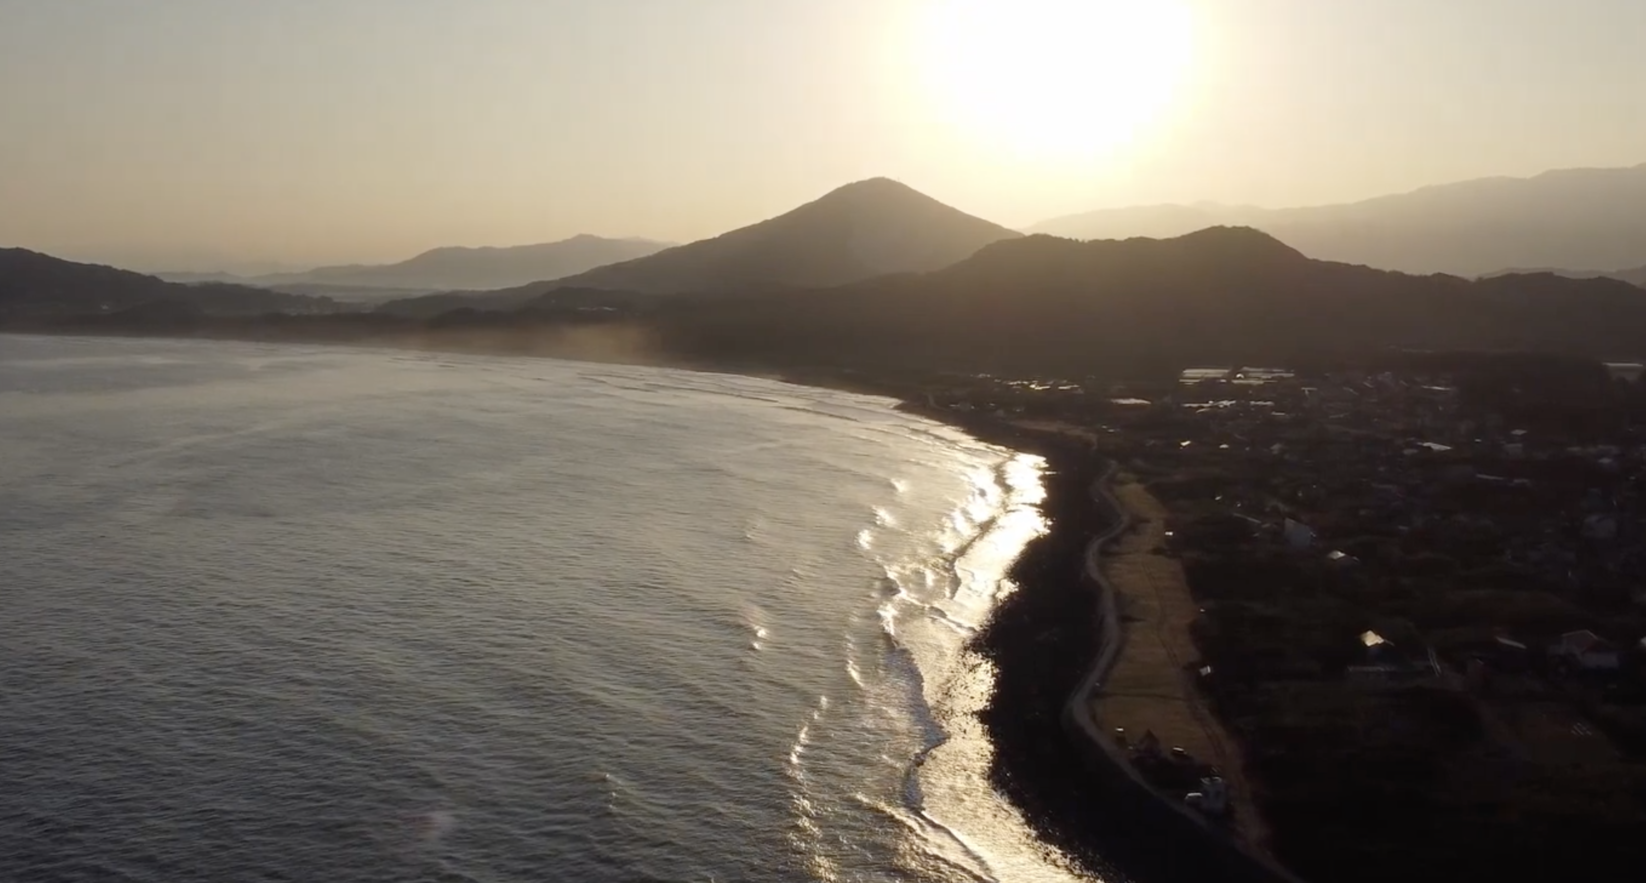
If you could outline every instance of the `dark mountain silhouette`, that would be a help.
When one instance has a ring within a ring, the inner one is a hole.
[[[1381,355],[1391,350],[1506,351],[1624,360],[1646,357],[1646,290],[1611,278],[1573,279],[1550,273],[1514,274],[1481,279],[1413,275],[1309,258],[1265,232],[1219,226],[1176,238],[1084,242],[1041,236],[1002,239],[939,271],[891,274],[839,286],[802,289],[747,288],[669,295],[539,283],[504,292],[440,295],[387,306],[373,313],[289,317],[213,318],[264,312],[275,297],[288,312],[319,312],[335,303],[233,286],[184,286],[109,268],[75,264],[24,251],[0,252],[0,321],[102,316],[99,327],[169,333],[175,330],[274,339],[354,340],[447,333],[467,341],[553,354],[564,330],[589,329],[604,341],[623,341],[628,356],[716,367],[1062,375],[1170,373],[1194,364],[1288,364]]]
[[[847,185],[781,216],[710,239],[559,280],[562,286],[667,294],[715,291],[721,292],[833,286],[891,273],[935,270],[966,258],[987,244],[1022,234],[953,209],[900,183],[882,178]]]
[[[554,243],[496,248],[449,247],[433,249],[403,262],[386,265],[350,265],[323,267],[305,272],[248,277],[188,273],[166,274],[177,281],[227,281],[266,287],[288,287],[296,285],[330,286],[358,294],[362,289],[379,288],[409,289],[419,292],[503,289],[572,275],[600,266],[649,255],[667,248],[669,244],[640,239],[612,239],[582,235]]]
[[[161,272],[152,274],[166,281],[190,284],[210,284],[221,283],[251,286],[289,293],[317,296],[355,304],[374,304],[396,299],[416,297],[449,290],[437,287],[390,288],[365,284],[332,284],[308,282],[282,282],[277,280],[292,278],[292,274],[272,276],[241,276],[225,273]]]
[[[1646,265],[1629,270],[1616,271],[1612,273],[1604,274],[1609,277],[1618,279],[1640,287],[1646,288]]]
[[[50,318],[116,312],[161,303],[173,305],[167,310],[146,309],[144,314],[171,315],[196,311],[204,315],[256,315],[268,312],[312,313],[336,310],[338,304],[328,299],[278,292],[260,288],[219,283],[183,284],[101,265],[78,263],[23,249],[0,249],[0,317]]]
[[[1547,273],[1575,279],[1600,278],[1608,278],[1617,279],[1646,289],[1646,265],[1632,269],[1611,271],[1575,270],[1556,268],[1515,268],[1487,274],[1491,277],[1519,274]]]
[[[998,242],[950,268],[926,274],[881,278],[825,291],[672,301],[659,315],[660,338],[675,356],[686,359],[933,370],[1086,373],[1155,367],[1172,371],[1185,365],[1289,362],[1400,348],[1447,350],[1511,350],[1622,358],[1646,355],[1646,291],[1613,279],[1573,280],[1551,274],[1516,275],[1480,280],[1441,275],[1418,276],[1311,259],[1269,235],[1249,228],[1212,228],[1174,239],[1082,242],[1043,236]]]
[[[547,288],[549,284],[493,291],[454,291],[433,293],[391,300],[376,306],[376,312],[410,318],[430,318],[452,310],[463,309],[506,312],[519,309]]]
[[[1113,209],[1060,218],[1033,227],[1032,232],[1086,239],[1178,236],[1213,225],[1238,225],[1259,228],[1314,257],[1419,273],[1444,272],[1473,277],[1513,266],[1587,267],[1635,266],[1646,253],[1646,164],[1632,168],[1556,170],[1529,179],[1491,178],[1425,188],[1412,192],[1349,204],[1287,209],[1268,209],[1207,204]]]
[[[1646,266],[1640,266],[1632,269],[1615,271],[1602,274],[1607,277],[1621,280],[1640,287],[1646,288]]]

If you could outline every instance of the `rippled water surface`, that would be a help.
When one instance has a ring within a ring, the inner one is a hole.
[[[991,673],[963,647],[1004,590],[1000,572],[1039,526],[1039,462],[894,411],[882,400],[734,377],[554,362],[240,344],[0,337],[0,880],[242,881],[1069,880],[982,778],[990,752],[971,713],[985,700]]]

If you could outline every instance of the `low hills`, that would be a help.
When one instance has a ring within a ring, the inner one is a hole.
[[[1646,256],[1646,164],[1629,168],[1556,170],[1529,178],[1490,178],[1437,186],[1354,203],[1301,208],[1271,209],[1210,204],[1151,206],[1105,210],[1051,220],[1031,228],[1031,232],[1085,239],[1176,236],[1215,225],[1249,226],[1266,232],[1314,257],[1416,273],[1443,272],[1472,277],[1516,266],[1583,267],[1637,266]]]
[[[202,325],[202,333],[340,340],[461,330],[473,341],[509,341],[519,351],[554,353],[555,326],[605,326],[626,341],[624,352],[686,364],[780,369],[811,367],[1064,375],[1154,373],[1199,364],[1290,364],[1398,349],[1523,351],[1620,360],[1646,357],[1646,290],[1615,278],[1572,278],[1544,271],[1474,279],[1442,274],[1416,275],[1315,258],[1269,233],[1242,226],[1217,226],[1170,238],[1082,241],[1043,235],[1023,236],[956,211],[894,182],[879,179],[848,186],[782,216],[711,239],[563,279],[489,292],[457,292],[406,299],[346,315],[334,301],[228,285],[190,286],[18,250],[0,252],[0,320],[109,315],[147,304],[132,325],[160,333],[180,316],[252,316]],[[282,322],[260,318],[270,311],[317,314]]]
[[[1612,278],[1641,287],[1646,289],[1646,265],[1631,269],[1612,271],[1575,270],[1559,268],[1537,268],[1533,269],[1519,268],[1500,271],[1488,275],[1495,276],[1521,274],[1548,273],[1574,279],[1599,278]]]
[[[640,239],[615,239],[581,235],[559,242],[509,247],[447,247],[434,249],[398,263],[383,265],[347,265],[324,267],[304,272],[248,277],[210,277],[215,279],[265,287],[322,286],[358,292],[371,288],[406,289],[423,292],[502,289],[578,274],[593,268],[649,255],[667,248],[669,244]],[[194,281],[201,278],[199,274],[173,274],[178,281]]]
[[[558,280],[565,287],[632,291],[651,294],[748,291],[824,287],[845,284],[887,274],[936,270],[964,259],[991,242],[1020,237],[1020,233],[958,211],[897,182],[880,178],[849,184],[781,216],[712,238]]]
[[[158,304],[172,305],[167,315],[195,314],[226,316],[247,316],[273,312],[308,313],[336,311],[338,304],[329,299],[224,283],[184,284],[164,281],[160,278],[101,265],[78,263],[23,249],[0,249],[0,318],[54,318],[111,313]]]

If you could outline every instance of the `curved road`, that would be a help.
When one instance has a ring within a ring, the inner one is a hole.
[[[1130,516],[1113,496],[1109,486],[1119,466],[1112,461],[1103,474],[1093,484],[1091,490],[1094,501],[1108,509],[1114,522],[1107,531],[1092,538],[1085,549],[1085,575],[1099,588],[1102,637],[1102,649],[1082,682],[1066,703],[1065,714],[1069,721],[1076,724],[1092,738],[1107,743],[1090,714],[1092,696],[1101,686],[1114,664],[1124,643],[1114,591],[1102,571],[1101,554],[1106,545],[1124,533],[1132,525]]]
[[[1106,759],[1142,789],[1188,823],[1186,830],[1193,830],[1209,840],[1232,848],[1230,855],[1246,860],[1248,874],[1236,874],[1242,879],[1261,879],[1287,883],[1304,883],[1301,879],[1287,871],[1243,841],[1215,826],[1186,806],[1157,793],[1142,777],[1116,743],[1103,732],[1092,711],[1093,697],[1101,690],[1125,643],[1125,631],[1121,628],[1116,593],[1102,569],[1102,553],[1109,543],[1126,532],[1132,525],[1132,518],[1111,492],[1110,485],[1119,465],[1112,461],[1102,476],[1094,482],[1091,491],[1094,501],[1112,513],[1112,527],[1089,540],[1085,554],[1085,573],[1099,591],[1101,642],[1100,651],[1081,683],[1066,701],[1064,711],[1065,725],[1089,740]]]

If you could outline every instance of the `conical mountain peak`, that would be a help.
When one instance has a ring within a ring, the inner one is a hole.
[[[891,273],[932,271],[958,263],[990,243],[1022,235],[948,206],[897,181],[881,177],[850,183],[775,218],[637,260],[605,267],[559,281],[562,286],[661,293],[728,291],[837,286]]]

